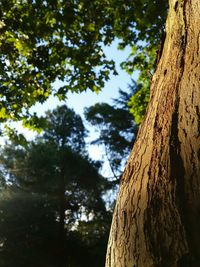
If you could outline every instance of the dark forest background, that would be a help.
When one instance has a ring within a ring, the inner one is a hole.
[[[55,109],[47,112],[43,119],[43,132],[28,142],[22,136],[9,141],[2,147],[0,158],[1,165],[0,176],[0,266],[4,267],[13,266],[19,267],[26,266],[103,266],[104,262],[115,197],[115,193],[125,161],[133,144],[137,130],[137,126],[134,122],[127,105],[128,100],[132,94],[133,87],[129,93],[120,90],[120,98],[114,101],[112,106],[105,103],[97,104],[85,110],[85,116],[90,123],[99,130],[99,138],[92,143],[105,146],[106,156],[109,161],[114,176],[108,178],[101,175],[101,169],[104,162],[96,161],[89,158],[85,139],[88,134],[81,117],[65,105],[59,106]]]

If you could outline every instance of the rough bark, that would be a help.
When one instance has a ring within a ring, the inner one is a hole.
[[[122,179],[112,223],[106,258],[106,267],[200,267],[200,261],[200,0],[169,0],[170,7],[166,25],[166,37],[160,61],[152,80],[151,91],[151,97],[146,116],[140,128],[139,134],[125,169]]]

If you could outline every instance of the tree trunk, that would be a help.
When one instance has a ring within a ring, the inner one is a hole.
[[[106,267],[200,267],[200,261],[200,0],[169,0],[169,12],[166,25],[166,37],[161,57],[152,80],[151,91],[151,97],[146,116],[140,128],[138,136],[123,175],[112,223],[106,258]]]

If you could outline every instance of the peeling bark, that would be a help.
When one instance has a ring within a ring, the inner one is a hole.
[[[107,252],[106,267],[200,267],[200,261],[200,0],[169,0],[170,7],[166,25],[166,37],[162,55],[152,80],[151,91],[151,97],[146,116],[140,128],[137,140],[134,146],[123,175],[113,218]]]

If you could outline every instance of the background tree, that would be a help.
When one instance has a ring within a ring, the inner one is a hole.
[[[1,154],[1,163],[8,183],[7,187],[2,194],[0,207],[1,213],[1,238],[2,242],[1,255],[2,266],[25,266],[66,266],[66,264],[73,266],[93,266],[98,259],[97,266],[103,266],[105,255],[107,237],[110,219],[110,213],[106,209],[102,196],[108,185],[106,181],[98,172],[99,164],[91,161],[86,154],[84,147],[84,134],[85,130],[80,117],[75,114],[73,110],[63,106],[47,114],[47,126],[43,136],[28,144],[24,147],[13,145],[6,146]],[[84,251],[78,251],[76,245]]]
[[[0,254],[0,265],[3,267],[9,266],[10,267],[14,265],[23,267],[28,266],[50,266],[58,266],[57,261],[56,254],[58,242],[57,238],[58,226],[55,220],[55,209],[49,202],[45,194],[37,194],[30,191],[32,190],[27,191],[12,185],[8,185],[1,194],[0,209],[1,213],[0,224],[1,233],[0,234],[1,245]]]
[[[131,114],[129,108],[128,104],[133,94],[137,93],[138,87],[136,83],[133,80],[132,83],[129,87],[129,92],[122,91],[120,88],[119,92],[119,96],[117,99],[113,99],[113,106],[106,103],[98,103],[90,107],[85,109],[85,116],[88,121],[96,128],[99,133],[99,137],[95,140],[92,141],[92,144],[99,145],[103,145],[105,152],[105,161],[108,161],[112,172],[114,177],[112,178],[117,178],[118,182],[128,156],[132,148],[137,133],[138,127],[135,123]]]

